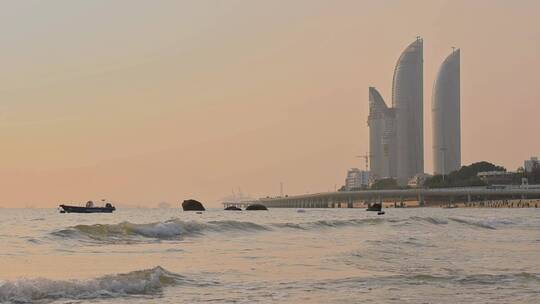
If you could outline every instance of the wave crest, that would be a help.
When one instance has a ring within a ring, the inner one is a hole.
[[[176,239],[204,234],[206,232],[233,231],[269,230],[265,227],[251,222],[227,221],[213,221],[206,223],[174,219],[169,221],[144,224],[136,224],[128,222],[124,222],[117,224],[107,224],[79,225],[58,231],[52,233],[53,235],[64,238],[88,238],[92,240],[116,242],[119,241],[133,241],[133,238],[138,237],[161,240]]]
[[[481,228],[494,230],[496,229],[494,226],[482,221],[478,221],[467,219],[460,218],[456,218],[450,217],[449,219],[455,222]]]
[[[425,222],[436,225],[443,225],[448,224],[448,220],[447,222],[446,220],[434,217],[425,217],[413,216],[409,219],[416,221],[420,221]]]
[[[14,281],[0,282],[0,302],[31,303],[37,301],[52,301],[58,299],[84,299],[107,298],[135,295],[146,295],[159,293],[163,287],[177,285],[187,281],[183,276],[168,271],[159,266],[151,269],[141,270],[123,274],[109,275],[94,279],[84,281],[80,280],[64,281],[59,281],[39,278],[37,279],[23,279]]]
[[[355,226],[370,225],[381,224],[388,220],[381,218],[364,218],[362,219],[336,220],[320,220],[312,222],[300,223],[276,223],[271,225],[279,228],[288,228],[293,229],[306,230],[322,228],[334,228],[350,226]]]

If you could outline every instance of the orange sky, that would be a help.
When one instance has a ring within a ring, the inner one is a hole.
[[[287,194],[326,191],[342,184],[348,167],[363,167],[363,161],[354,157],[368,151],[368,86],[376,86],[390,104],[392,72],[399,54],[418,34],[424,38],[425,136],[426,171],[431,172],[431,90],[437,69],[453,46],[461,47],[462,155],[463,164],[485,159],[515,170],[525,158],[540,154],[538,115],[540,111],[540,1],[360,1],[330,0],[236,1],[5,1],[0,12],[0,136],[2,151],[0,161],[0,207],[51,207],[62,201],[108,198],[119,203],[152,206],[164,200],[172,204],[193,197],[217,208],[219,199],[238,187],[255,197],[278,194],[281,180]]]

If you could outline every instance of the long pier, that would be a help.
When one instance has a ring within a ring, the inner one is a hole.
[[[259,203],[271,208],[351,208],[363,206],[370,203],[379,202],[392,202],[397,206],[404,206],[407,201],[416,201],[418,205],[423,206],[430,202],[444,202],[448,203],[457,202],[465,202],[482,201],[500,199],[523,199],[540,198],[540,186],[520,187],[505,186],[503,187],[475,187],[453,188],[423,189],[380,190],[347,191],[333,192],[329,192],[281,197],[269,197],[250,202],[251,203]],[[222,203],[227,206],[236,205],[235,203]],[[246,205],[246,202],[242,202],[242,207]]]

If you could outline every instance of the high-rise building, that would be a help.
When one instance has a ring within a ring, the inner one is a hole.
[[[424,173],[423,129],[423,40],[418,38],[403,51],[396,64],[393,77],[392,98],[393,107],[395,112],[396,129],[397,173],[397,179],[400,184],[406,184],[409,179],[419,173]]]
[[[461,166],[461,144],[460,111],[460,50],[456,49],[446,58],[440,67],[434,84],[432,98],[432,116],[433,138],[433,150],[434,174],[447,174],[453,171],[458,170]]]
[[[525,160],[524,163],[524,171],[527,172],[532,172],[535,168],[540,166],[540,163],[538,157],[531,157],[530,160]]]
[[[386,178],[391,177],[395,177],[395,163],[396,159],[395,138],[395,119],[394,110],[386,105],[380,93],[373,87],[369,87],[369,111],[368,124],[370,131],[370,152],[369,156],[370,162],[370,171],[374,179]]]

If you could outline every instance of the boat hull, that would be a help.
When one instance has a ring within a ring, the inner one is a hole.
[[[382,209],[382,204],[378,203],[375,203],[371,205],[365,210],[368,211],[375,211],[380,212]]]
[[[60,206],[66,214],[67,213],[111,213],[115,211],[115,207],[82,207],[78,206],[60,205]]]

